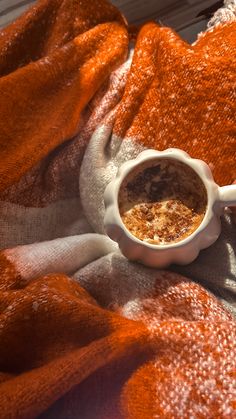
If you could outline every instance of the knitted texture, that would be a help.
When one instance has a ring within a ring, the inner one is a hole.
[[[136,30],[128,28],[125,18],[105,0],[42,0],[0,33],[0,157],[0,414],[0,418],[81,418],[85,419],[218,418],[233,418],[236,414],[236,331],[234,314],[236,266],[235,262],[236,230],[229,213],[222,218],[222,236],[212,247],[202,252],[195,262],[185,267],[170,267],[169,272],[150,269],[129,261],[121,255],[116,244],[103,234],[103,193],[107,184],[115,175],[121,163],[148,147],[159,149],[179,147],[209,163],[216,179],[222,186],[235,180],[235,137],[236,23],[231,19],[203,34],[193,46],[189,45],[170,29],[151,23],[144,25],[136,37]]]
[[[224,3],[223,7],[217,10],[210,20],[207,25],[208,29],[215,26],[215,25],[225,23],[223,22],[235,21],[236,19],[236,0],[225,0]]]

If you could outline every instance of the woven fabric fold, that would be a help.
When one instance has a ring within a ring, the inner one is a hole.
[[[219,185],[231,184],[235,179],[236,137],[235,113],[236,93],[236,23],[233,17],[233,2],[224,2],[231,12],[220,19],[221,11],[215,17],[218,24],[200,36],[194,45],[187,44],[174,31],[151,22],[140,28],[130,28],[119,11],[105,0],[40,0],[23,15],[0,32],[0,372],[0,418],[81,418],[85,419],[218,418],[233,418],[236,414],[236,338],[235,333],[236,291],[236,227],[228,211],[222,218],[222,235],[213,246],[201,252],[196,261],[186,267],[172,266],[166,271],[148,268],[129,261],[121,254],[117,245],[104,234],[104,190],[123,162],[135,157],[146,148],[164,149],[170,147],[178,147],[209,164]]]

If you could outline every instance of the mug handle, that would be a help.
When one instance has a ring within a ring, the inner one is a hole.
[[[219,188],[220,201],[220,205],[224,207],[232,206],[236,206],[236,184],[234,184],[232,185],[224,186]]]

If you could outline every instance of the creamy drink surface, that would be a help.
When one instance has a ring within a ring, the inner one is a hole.
[[[190,167],[183,163],[173,159],[162,159],[151,162],[147,162],[133,170],[125,179],[121,185],[118,198],[120,214],[123,222],[128,230],[136,237],[141,240],[152,244],[161,245],[165,245],[175,243],[180,241],[191,235],[200,225],[205,215],[207,204],[207,195],[205,187],[199,176]]]

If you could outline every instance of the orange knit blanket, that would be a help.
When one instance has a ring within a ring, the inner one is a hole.
[[[201,36],[193,46],[185,42],[171,29],[148,23],[139,30],[129,30],[125,19],[116,8],[104,0],[41,0],[26,13],[0,32],[0,352],[0,418],[114,419],[189,418],[232,418],[236,416],[236,326],[233,314],[235,299],[235,227],[227,214],[223,219],[223,232],[220,240],[210,249],[202,252],[197,261],[188,267],[170,267],[170,271],[158,271],[127,261],[120,253],[117,245],[104,235],[103,222],[104,209],[103,192],[122,162],[135,156],[146,147],[160,149],[175,147],[185,150],[193,157],[205,160],[211,167],[216,181],[221,185],[232,183],[235,179],[236,137],[235,113],[236,109],[236,21],[220,23]]]

